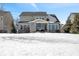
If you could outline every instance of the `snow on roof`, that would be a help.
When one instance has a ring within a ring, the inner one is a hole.
[[[41,23],[47,23],[49,22],[41,19],[37,19],[29,22]]]

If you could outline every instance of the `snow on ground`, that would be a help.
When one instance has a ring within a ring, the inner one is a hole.
[[[59,33],[33,33],[19,34],[7,34],[3,33],[5,34],[0,34],[0,56],[79,56],[79,35],[77,34],[73,34]]]

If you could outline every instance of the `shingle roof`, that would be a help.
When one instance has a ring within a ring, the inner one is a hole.
[[[47,13],[45,12],[23,12],[19,15],[22,16],[47,16]]]
[[[0,15],[5,15],[7,13],[11,13],[8,11],[4,11],[0,10]]]
[[[79,12],[72,12],[74,13],[70,13],[73,14],[79,14]]]
[[[70,18],[71,15],[74,15],[79,14],[79,12],[73,12],[72,14],[71,12],[68,18]]]
[[[55,17],[57,21],[55,22],[60,22],[56,15],[54,14],[50,14],[50,16]]]

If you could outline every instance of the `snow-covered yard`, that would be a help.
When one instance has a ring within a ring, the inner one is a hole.
[[[59,33],[34,33],[20,34],[7,34],[3,33],[5,34],[0,34],[0,56],[37,56],[35,55],[40,56],[49,56],[47,55],[52,56],[73,56],[71,55],[75,56],[79,56],[79,35],[77,34],[73,34]]]

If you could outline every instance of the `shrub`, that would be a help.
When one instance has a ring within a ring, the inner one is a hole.
[[[11,31],[12,33],[16,33],[17,32],[15,28],[14,23],[12,23],[12,27],[13,27]]]

